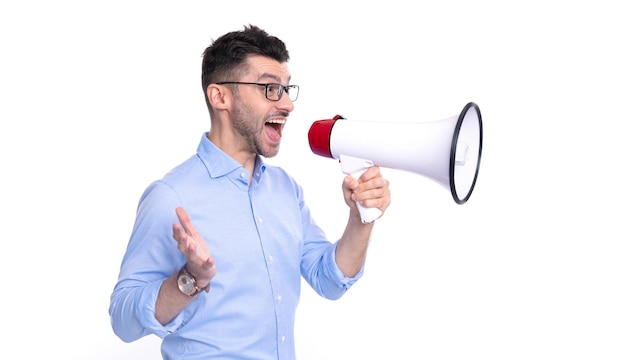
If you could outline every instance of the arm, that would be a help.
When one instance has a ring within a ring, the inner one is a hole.
[[[216,269],[214,261],[208,248],[199,233],[195,230],[187,213],[183,208],[179,207],[175,210],[180,223],[173,223],[173,237],[177,242],[179,251],[184,255],[187,260],[187,269],[195,276],[198,286],[202,288],[208,285],[216,273]],[[190,297],[184,294],[178,289],[177,280],[178,272],[176,272],[163,282],[156,301],[155,317],[162,325],[166,324],[182,311],[186,306],[198,296],[202,296],[202,293]]]
[[[391,202],[390,197],[389,184],[387,180],[383,178],[378,166],[372,166],[357,179],[350,176],[345,177],[342,185],[344,196],[346,203],[350,208],[350,213],[347,225],[342,236],[338,242],[335,255],[337,264],[345,276],[351,277],[356,275],[362,267],[365,261],[368,246],[371,233],[374,223],[363,224],[355,202],[359,202],[365,207],[378,207],[383,213],[387,209]]]

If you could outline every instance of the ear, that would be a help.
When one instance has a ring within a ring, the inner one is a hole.
[[[214,109],[223,109],[229,107],[232,99],[232,94],[228,88],[224,86],[215,84],[209,84],[207,87],[206,95],[211,105]]]

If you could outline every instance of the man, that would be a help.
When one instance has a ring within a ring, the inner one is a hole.
[[[127,343],[151,333],[162,338],[161,352],[164,359],[295,359],[294,324],[302,276],[319,295],[329,299],[339,299],[361,276],[373,223],[362,223],[355,203],[384,210],[391,204],[388,181],[382,178],[378,166],[370,167],[358,180],[347,175],[342,185],[345,201],[349,208],[349,217],[343,236],[335,242],[330,242],[314,221],[304,200],[302,188],[282,168],[265,164],[263,159],[275,156],[278,152],[284,127],[298,94],[298,85],[289,85],[291,75],[287,65],[289,55],[284,43],[256,26],[248,25],[241,31],[230,32],[217,39],[205,50],[202,65],[202,85],[211,119],[210,131],[202,135],[196,154],[150,185],[140,199],[134,226],[111,299],[109,311],[114,332]]]

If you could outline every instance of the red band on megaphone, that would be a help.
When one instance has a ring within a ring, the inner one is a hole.
[[[344,118],[340,115],[336,115],[333,119],[319,120],[314,122],[311,126],[308,133],[309,143],[311,149],[315,154],[326,157],[333,158],[330,147],[330,140],[332,129],[336,121]]]

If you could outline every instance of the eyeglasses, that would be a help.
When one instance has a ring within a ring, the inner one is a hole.
[[[230,84],[237,84],[252,85],[261,86],[265,87],[265,96],[268,100],[275,101],[279,101],[282,97],[283,93],[288,93],[289,99],[293,102],[297,100],[299,92],[299,85],[290,85],[284,86],[280,84],[276,83],[265,83],[243,82],[235,82],[227,81],[225,82],[221,82],[215,83],[219,85]]]

